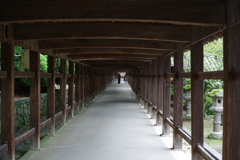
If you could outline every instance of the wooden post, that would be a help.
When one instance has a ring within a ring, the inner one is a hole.
[[[83,65],[80,65],[80,75],[81,73],[80,78],[80,95],[81,105],[81,109],[85,108],[84,107],[84,86],[83,88],[84,84],[84,72],[83,67],[84,69]]]
[[[170,78],[167,78],[167,76],[164,76],[163,93],[164,93],[163,96],[163,120],[162,131],[162,135],[166,136],[169,135],[170,135],[170,127],[167,123],[166,118],[169,118],[170,116],[170,87],[171,83]],[[164,58],[164,63],[163,65],[165,74],[166,73],[170,73],[171,71],[170,60],[170,56],[168,56]]]
[[[30,148],[33,149],[39,149],[40,147],[40,54],[37,52],[30,51],[30,71],[36,72],[35,73],[35,78],[31,78],[30,81],[30,128],[35,128],[35,134],[31,137]]]
[[[68,87],[69,85],[68,90],[68,105],[71,106],[71,111],[70,115],[72,119],[74,116],[74,63],[71,61],[69,61],[69,74],[71,74],[71,76],[68,80]]]
[[[224,107],[223,116],[224,114],[223,121],[223,155],[222,159],[227,160],[240,159],[239,148],[240,150],[240,139],[239,135],[240,131],[240,122],[239,124],[240,118],[240,100],[239,96],[240,92],[240,80],[234,79],[233,71],[240,68],[240,44],[239,46],[240,38],[240,23],[224,30],[224,86]]]
[[[62,59],[60,61],[60,71],[62,75],[63,73],[63,77],[60,80],[60,105],[62,113],[63,113],[61,119],[61,125],[66,125],[66,60]]]
[[[50,78],[48,78],[47,89],[47,117],[50,118],[51,118],[51,124],[48,125],[47,130],[47,134],[50,135],[55,135],[55,57],[52,56],[48,56],[48,73],[51,73],[52,75],[52,77]]]
[[[173,148],[176,149],[182,149],[182,139],[180,135],[179,135],[177,131],[178,127],[181,127],[182,129],[183,121],[183,112],[182,114],[183,106],[183,79],[178,76],[183,70],[183,51],[179,51],[174,53],[174,88],[173,111],[174,115],[173,120]]]
[[[191,113],[192,121],[191,125],[192,135],[192,159],[196,160],[200,160],[204,159],[197,153],[197,143],[199,143],[202,147],[203,145],[203,118],[203,104],[203,80],[198,80],[197,77],[197,72],[202,72],[203,70],[203,40],[192,45],[191,52]]]
[[[4,159],[14,160],[15,158],[15,151],[14,130],[14,46],[10,44],[6,43],[1,43],[1,70],[6,71],[7,71],[7,78],[5,78],[1,79],[1,142],[3,145],[6,141],[8,144],[8,152],[1,157]]]
[[[152,90],[152,104],[153,106],[157,106],[157,95],[158,97],[157,92],[157,60],[153,60],[152,65],[152,74],[153,72],[152,76],[153,74],[152,83],[152,87],[153,85]]]
[[[157,85],[157,96],[158,94],[157,101],[157,110],[159,111],[163,111],[163,79],[164,81],[163,76],[164,72],[163,71],[163,56],[159,56],[157,60],[158,62],[157,67],[158,65],[157,69],[158,67],[157,74],[158,72]],[[156,125],[161,124],[162,124],[162,119],[158,113],[156,121]]]
[[[77,113],[79,113],[80,107],[80,98],[81,100],[80,95],[80,75],[81,77],[80,72],[80,64],[76,63],[75,66],[75,68],[77,76],[75,83],[75,100],[77,104],[76,109],[75,109]]]

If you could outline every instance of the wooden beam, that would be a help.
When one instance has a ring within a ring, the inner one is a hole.
[[[35,78],[30,79],[30,128],[35,128],[35,132],[33,136],[31,137],[30,148],[33,149],[39,149],[40,147],[40,53],[32,51],[30,51],[30,71],[36,72],[35,73]]]
[[[238,123],[240,119],[240,101],[239,96],[240,92],[239,87],[240,89],[240,81],[234,78],[234,71],[240,67],[240,45],[238,45],[240,41],[240,29],[239,31],[240,24],[230,27],[224,31],[224,87],[224,109],[223,114],[224,112],[223,123],[224,126],[223,131],[223,159],[240,159],[239,149],[240,147],[240,139],[239,135],[240,129],[240,123]]]
[[[105,58],[86,58],[78,59],[80,58],[73,59],[71,60],[82,62],[80,61],[95,60],[102,60],[100,61],[105,60],[120,60],[118,61],[122,60],[120,61],[131,60],[143,62],[151,62],[151,59],[147,59],[143,58],[139,59],[141,58],[133,58],[129,57],[131,58],[126,57],[122,57],[118,58],[112,57],[109,58],[109,57]]]
[[[61,121],[61,125],[66,125],[66,60],[62,59],[60,61],[60,73],[63,74],[63,78],[60,79],[60,107],[63,115],[62,116],[60,120]]]
[[[56,39],[67,39],[65,38],[73,39],[77,39],[81,38],[86,39],[124,39],[147,40],[160,40],[178,42],[190,42],[191,28],[192,27],[188,26],[161,25],[142,23],[121,23],[99,22],[91,23],[87,22],[83,23],[73,22],[66,23],[42,23],[20,24],[13,24],[13,40],[33,40]]]
[[[80,72],[80,64],[76,63],[75,65],[75,69],[77,76],[77,78],[75,80],[75,101],[77,104],[76,108],[76,112],[79,112],[80,110],[80,101],[81,99],[80,94],[81,90],[80,85],[81,81],[80,83],[81,78],[80,75],[81,77]]]
[[[2,43],[6,41],[6,26],[4,24],[0,24],[0,42],[2,42]]]
[[[203,158],[198,154],[197,149],[197,143],[199,143],[203,148],[203,141],[204,143],[203,136],[203,126],[204,128],[203,120],[204,116],[203,111],[204,102],[203,104],[203,94],[204,96],[203,89],[203,80],[198,80],[197,77],[197,72],[202,72],[203,70],[203,41],[200,41],[192,46],[191,53],[191,107],[191,114],[192,119],[191,124],[192,142],[191,147],[192,145],[192,159],[197,160],[202,160]],[[198,32],[198,28],[194,28],[194,31]]]
[[[7,77],[1,80],[1,144],[4,144],[6,141],[8,144],[8,151],[4,154],[3,155],[3,159],[15,160],[15,153],[14,122],[14,46],[10,44],[6,43],[1,43],[1,70],[3,70],[7,72]]]
[[[72,77],[68,78],[68,106],[71,106],[71,118],[75,117],[74,116],[74,106],[75,108],[74,103],[74,63],[71,61],[69,61],[69,74],[71,74],[71,76]]]
[[[55,49],[54,51],[55,55],[64,55],[79,54],[83,55],[88,54],[115,54],[113,55],[122,54],[133,54],[152,55],[161,55],[164,53],[160,50],[156,49],[151,49],[141,48],[143,49],[135,48],[72,48],[70,49]]]
[[[178,73],[183,72],[183,51],[178,51],[180,52],[175,52],[174,57],[174,88],[173,107],[173,148],[176,149],[182,149],[182,139],[180,135],[178,133],[178,127],[182,128],[183,124],[183,84],[183,79],[181,78],[179,78]]]
[[[157,50],[170,50],[174,49],[174,42],[155,41],[147,40],[148,41],[140,40],[135,40],[127,39],[129,40],[124,39],[120,40],[121,39],[62,39],[58,40],[39,40],[38,45],[39,49],[57,49],[76,48],[126,48],[145,49],[152,50],[150,49]]]
[[[51,56],[48,56],[48,73],[52,74],[51,75],[51,78],[48,78],[47,87],[47,118],[51,118],[51,122],[49,126],[48,124],[47,130],[47,134],[52,136],[55,135],[55,57]]]
[[[112,64],[118,64],[122,65],[120,64],[126,65],[130,64],[131,65],[140,65],[138,66],[149,64],[146,62],[142,62],[127,60],[129,61],[120,61],[116,60],[110,61],[109,60],[105,61],[100,61],[91,60],[87,61],[82,61],[82,62],[87,64],[90,65],[103,65],[107,64],[105,65]]]
[[[96,0],[90,1],[78,0],[80,1],[70,0],[68,4],[61,0],[56,0],[50,1],[44,0],[35,2],[24,0],[20,2],[16,0],[10,1],[1,1],[0,6],[0,17],[1,23],[30,22],[62,21],[105,21],[114,22],[118,21],[137,22],[143,22],[166,23],[189,25],[202,25],[206,26],[217,25],[221,25],[225,23],[224,2],[215,0],[192,1],[188,0],[182,2],[176,1],[154,0],[150,1],[146,0],[138,1],[137,0],[129,1],[124,0],[104,1],[100,2]],[[8,10],[12,10],[15,12],[8,15]]]

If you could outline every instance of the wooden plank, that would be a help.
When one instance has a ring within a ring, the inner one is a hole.
[[[156,125],[161,124],[162,124],[162,118],[160,118],[159,113],[160,110],[162,113],[163,109],[163,76],[158,76],[157,77],[157,93],[158,91],[157,96],[158,94],[157,101],[157,107],[158,113],[157,111]],[[163,74],[164,70],[163,72],[163,56],[159,56],[157,60],[158,61],[158,65],[157,69],[158,67],[157,74],[160,75],[158,74]]]
[[[34,72],[26,71],[14,71],[14,78],[35,78],[35,73]]]
[[[73,78],[74,72],[74,63],[71,61],[69,61],[69,74],[72,76],[68,78],[68,105],[71,106],[71,118],[75,117],[74,116],[74,106],[75,108],[74,103],[74,76]]]
[[[167,124],[167,120],[166,119],[170,117],[170,99],[171,101],[170,94],[170,87],[171,81],[170,83],[170,78],[167,78],[166,76],[164,77],[163,88],[163,118],[162,131],[162,135],[167,136],[165,135],[170,135],[170,128]],[[166,57],[165,56],[163,64],[164,72],[171,72],[170,60],[170,56]]]
[[[191,73],[189,72],[190,73],[185,73],[181,72],[183,73],[179,73],[179,78],[191,78]]]
[[[33,149],[39,149],[40,147],[40,53],[32,51],[30,51],[30,71],[35,72],[35,78],[31,79],[30,80],[30,128],[35,128],[35,132],[33,136],[31,137],[30,148]]]
[[[198,72],[197,74],[197,78],[202,80],[207,79],[221,79],[221,81],[224,77],[224,72],[222,71],[213,71],[211,72]]]
[[[54,21],[89,21],[93,22],[98,21],[103,21],[116,22],[120,21],[129,22],[143,22],[166,23],[186,25],[199,25],[208,26],[217,25],[222,26],[225,22],[225,16],[224,7],[225,3],[221,1],[211,0],[186,1],[182,2],[176,1],[155,0],[149,1],[145,0],[139,1],[134,0],[130,1],[123,0],[105,1],[100,2],[96,0],[89,1],[79,0],[80,1],[70,0],[68,4],[61,0],[54,0],[50,1],[44,0],[35,2],[24,0],[20,2],[16,0],[2,1],[0,4],[0,17],[1,23],[31,22]],[[9,10],[14,10],[15,12],[11,14],[7,14]],[[68,11],[70,7],[72,11]]]
[[[43,78],[51,78],[52,76],[52,74],[50,73],[40,73],[40,77]]]
[[[47,87],[47,118],[51,118],[51,122],[50,125],[47,126],[47,134],[52,136],[55,135],[55,57],[51,56],[48,56],[48,73],[50,73],[52,75],[51,78],[48,78]]]
[[[183,83],[183,79],[181,78],[179,78],[178,74],[179,72],[183,72],[183,51],[178,51],[180,52],[175,52],[174,57],[174,88],[173,107],[173,147],[175,149],[182,149],[182,139],[180,135],[178,133],[178,127],[181,127],[182,129],[183,123]]]
[[[174,78],[174,73],[172,73],[166,72],[166,77],[169,78]]]
[[[224,31],[224,87],[224,109],[223,114],[224,112],[223,123],[224,126],[223,131],[223,159],[240,159],[239,151],[240,145],[240,139],[239,135],[240,129],[240,123],[238,123],[240,119],[240,110],[239,106],[240,102],[239,96],[240,81],[234,79],[234,70],[239,68],[240,64],[240,55],[239,53],[240,49],[240,45],[238,45],[240,41],[240,29],[239,31],[240,24],[237,24],[237,25],[230,27]]]
[[[157,106],[157,100],[158,96],[157,91],[157,75],[156,77],[157,73],[157,69],[158,69],[157,67],[158,63],[157,65],[158,61],[157,60],[153,60],[152,65],[152,71],[153,75],[152,80],[152,87],[153,85],[152,90],[152,102],[153,106]]]
[[[14,160],[15,159],[15,155],[14,128],[14,46],[6,43],[1,43],[1,70],[3,70],[7,72],[7,78],[1,79],[1,144],[3,144],[8,141],[8,151],[2,156],[6,159],[10,159]]]
[[[205,159],[203,160],[215,160],[215,158],[214,158],[206,151],[204,147],[203,147],[199,144],[197,144],[197,150],[200,155]]]
[[[174,49],[174,44],[173,42],[155,41],[148,40],[148,41],[139,40],[135,40],[127,39],[129,40],[109,39],[61,39],[59,40],[40,40],[38,43],[39,49],[59,49],[76,48],[80,48],[84,49],[91,48],[89,49],[98,48],[98,49],[105,48],[120,48],[129,49],[127,48],[134,49],[139,49],[158,50],[170,50]]]
[[[0,78],[7,78],[7,71],[0,71]]]
[[[60,79],[60,107],[63,114],[63,115],[60,120],[61,121],[61,125],[66,125],[66,60],[62,59],[60,61],[60,73],[63,74],[63,78]]]
[[[68,22],[64,23],[42,23],[20,24],[13,24],[13,29],[14,33],[13,38],[15,40],[31,40],[58,39],[75,38],[73,39],[80,38],[89,39],[93,38],[102,39],[124,39],[147,40],[162,40],[176,42],[189,42],[190,40],[191,27],[189,26],[160,25],[145,23],[121,23],[103,22],[93,23],[87,22],[83,23],[73,22]],[[38,32],[35,31],[38,30]]]
[[[79,112],[80,110],[80,98],[81,100],[80,94],[81,90],[80,89],[80,64],[76,63],[75,65],[75,69],[77,76],[76,80],[75,81],[75,102],[77,103],[76,108],[76,112]]]
[[[55,119],[60,118],[63,114],[63,112],[61,111],[56,114],[55,115]]]
[[[6,29],[5,24],[0,24],[0,42],[3,43],[7,40],[5,39],[6,37],[5,33],[6,35]]]
[[[172,129],[174,127],[173,122],[170,118],[166,118],[166,122]]]
[[[66,74],[67,79],[68,78],[72,77],[72,74]],[[70,62],[70,61],[69,60],[69,62]]]
[[[190,135],[181,128],[179,126],[177,131],[180,136],[187,142],[191,145],[192,144],[192,140]]]
[[[33,135],[34,135],[35,131],[35,128],[33,128],[23,134],[19,136],[16,138],[15,139],[15,145],[16,145],[25,140]]]
[[[58,78],[63,78],[64,74],[55,74],[55,77]]]
[[[48,118],[48,119],[41,123],[40,125],[40,129],[42,129],[48,125],[51,124],[51,118]]]
[[[7,151],[8,153],[8,144],[4,144],[0,146],[0,156],[6,153]]]
[[[81,109],[84,107],[84,86],[83,88],[84,84],[84,80],[83,76],[84,72],[83,69],[83,65],[80,65],[80,93],[81,107],[80,105]]]
[[[191,107],[191,115],[192,119],[191,124],[192,142],[191,147],[192,145],[192,159],[197,160],[202,160],[203,158],[198,154],[197,149],[197,143],[198,143],[203,146],[203,141],[204,143],[203,136],[203,126],[204,128],[203,120],[204,116],[203,111],[203,105],[204,107],[203,100],[203,80],[198,80],[197,77],[197,73],[203,71],[203,43],[202,41],[193,45],[191,51]],[[197,31],[197,30],[198,29],[194,30]]]
[[[109,64],[113,65],[111,64],[127,65],[132,64],[130,65],[135,65],[139,66],[148,64],[147,62],[143,62],[131,60],[121,61],[116,60],[106,61],[102,61],[91,60],[87,61],[81,61],[84,63],[92,66],[97,65],[111,65]]]
[[[147,55],[135,54],[133,55],[129,53],[127,55],[126,53],[118,54],[108,53],[110,54],[105,53],[99,54],[90,54],[92,53],[87,54],[83,54],[79,53],[80,54],[72,54],[67,56],[67,58],[72,59],[82,59],[101,58],[124,58],[141,59],[157,59],[157,55]]]

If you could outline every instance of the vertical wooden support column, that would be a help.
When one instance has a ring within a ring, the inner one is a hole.
[[[152,84],[153,88],[152,86],[152,102],[153,106],[157,106],[157,60],[153,60],[152,67],[152,74],[153,72],[152,76],[153,74]]]
[[[178,126],[182,128],[183,122],[183,112],[182,114],[183,107],[183,79],[181,78],[179,78],[179,72],[180,74],[183,70],[183,52],[181,51],[174,53],[174,100],[173,98],[174,103],[173,110],[174,108],[174,112],[173,125],[174,123],[173,132],[173,148],[176,149],[182,149],[182,140],[181,136],[177,133]]]
[[[164,76],[163,67],[163,56],[159,56],[157,60],[158,61],[157,66],[157,75],[158,73],[157,82],[157,110],[159,111],[163,111],[163,74]],[[157,114],[156,123],[156,125],[161,124],[162,124],[162,120],[161,122],[162,119],[159,114]]]
[[[152,64],[149,64],[147,68],[148,74],[148,112],[150,115],[152,119],[151,112],[152,114],[152,93],[153,89],[152,82]]]
[[[203,93],[203,80],[198,80],[197,77],[197,72],[202,72],[203,70],[203,40],[192,45],[191,54],[191,107],[192,121],[191,126],[192,132],[192,159],[196,160],[200,160],[204,159],[197,153],[197,143],[198,143],[203,146],[203,115]]]
[[[50,118],[51,118],[51,123],[47,128],[47,134],[50,135],[55,135],[55,57],[52,56],[48,56],[48,73],[51,73],[52,75],[52,77],[50,78],[48,78],[47,89],[47,117]]]
[[[167,123],[165,119],[170,117],[170,88],[171,82],[169,77],[168,79],[166,75],[164,76],[163,91],[163,120],[162,131],[162,135],[167,136],[165,135],[170,135],[170,127]],[[164,63],[163,65],[165,74],[166,73],[170,73],[171,71],[170,60],[170,56],[168,56],[164,58]]]
[[[30,51],[30,71],[36,72],[35,73],[35,78],[31,78],[30,81],[30,128],[35,128],[35,134],[31,137],[30,148],[33,149],[39,149],[40,147],[40,54],[37,52]]]
[[[80,111],[80,99],[81,101],[80,92],[80,77],[81,79],[80,75],[81,77],[80,72],[80,64],[76,63],[75,66],[75,68],[77,76],[75,84],[75,100],[77,104],[76,109],[75,109],[77,113]]]
[[[10,44],[5,43],[1,43],[1,70],[6,71],[7,71],[7,78],[3,79],[1,79],[1,142],[3,145],[6,141],[8,144],[8,152],[2,156],[5,159],[15,160],[15,151],[14,130],[14,46]]]
[[[221,158],[225,160],[240,159],[239,148],[240,150],[240,139],[239,135],[240,131],[240,122],[239,124],[240,118],[240,96],[239,98],[240,90],[240,80],[234,79],[234,74],[233,74],[235,69],[240,69],[240,23],[224,30],[224,86],[224,109],[223,116],[224,114],[223,121],[223,158]]]
[[[68,83],[68,105],[71,106],[71,118],[75,117],[74,116],[74,63],[71,61],[69,61],[69,74],[71,74],[71,76],[68,81],[69,85]]]
[[[62,113],[63,113],[61,119],[61,125],[66,125],[66,60],[62,59],[60,61],[60,71],[62,75],[63,73],[63,78],[60,79],[60,105]]]
[[[82,87],[83,101],[83,106],[82,107],[84,108],[86,101],[86,83],[85,85],[86,79],[85,81],[86,77],[86,74],[85,76],[86,72],[85,70],[86,66],[82,66],[82,81],[83,79],[82,83]]]
[[[85,108],[84,107],[84,86],[83,88],[84,84],[84,77],[83,72],[84,74],[83,69],[83,65],[80,65],[80,95],[81,105],[81,109]]]
[[[147,66],[144,66],[144,89],[145,87],[144,91],[144,95],[145,101],[144,108],[147,108],[148,106],[148,81],[147,70]]]

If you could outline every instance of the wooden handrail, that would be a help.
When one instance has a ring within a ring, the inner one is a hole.
[[[178,127],[177,131],[180,136],[191,145],[192,142],[191,137],[188,133],[183,130],[182,128]]]
[[[35,72],[27,71],[14,71],[14,78],[35,78]]]
[[[197,78],[202,80],[207,79],[223,79],[224,78],[224,74],[223,71],[214,71],[210,72],[198,72],[197,74]]]
[[[41,123],[40,125],[40,129],[41,129],[50,124],[51,122],[51,118],[48,118],[48,119]]]
[[[5,71],[0,71],[0,78],[7,78],[7,72]]]
[[[173,123],[170,118],[166,118],[166,121],[171,128],[175,127],[173,125]]]
[[[16,138],[15,139],[15,145],[16,145],[23,141],[29,137],[31,137],[35,132],[35,128],[33,128],[31,129],[25,133],[21,135]]]
[[[186,73],[182,72],[183,73],[179,73],[179,78],[191,78],[191,73],[189,72]]]
[[[43,78],[51,78],[52,77],[52,73],[40,73],[40,77]]]
[[[198,154],[202,156],[205,160],[214,160],[216,159],[212,157],[200,144],[197,144],[197,150]]]
[[[0,146],[0,155],[1,155],[7,152],[8,150],[8,144],[6,143]]]
[[[55,74],[55,77],[58,78],[63,78],[63,74]]]
[[[55,119],[60,118],[63,114],[63,112],[61,111],[56,114],[55,115]]]

